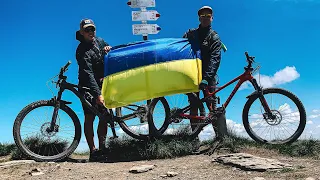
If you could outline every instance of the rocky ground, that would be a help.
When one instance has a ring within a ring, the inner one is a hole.
[[[192,179],[232,179],[236,180],[249,179],[261,180],[264,179],[320,179],[320,161],[312,158],[296,158],[280,155],[278,153],[268,150],[253,148],[242,150],[240,154],[233,154],[221,151],[210,156],[206,155],[194,155],[171,159],[161,159],[157,160],[125,162],[101,163],[90,163],[81,161],[81,159],[87,159],[87,156],[72,156],[79,162],[63,162],[55,163],[49,162],[41,163],[30,161],[15,164],[11,161],[0,164],[0,179],[85,179],[141,179],[145,180],[164,179],[181,179],[185,180]],[[1,157],[2,161],[5,161],[6,157]]]

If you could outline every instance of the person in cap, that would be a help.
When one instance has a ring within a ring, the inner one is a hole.
[[[198,11],[198,16],[200,23],[198,28],[193,29],[189,29],[183,36],[183,38],[188,38],[192,42],[196,42],[197,46],[200,50],[201,54],[202,66],[202,80],[199,86],[199,88],[203,90],[206,86],[216,86],[216,79],[215,77],[219,68],[221,59],[221,49],[225,50],[223,45],[217,32],[213,30],[211,25],[213,20],[213,11],[211,7],[207,6],[202,6]],[[212,99],[212,103],[207,103],[209,110],[212,111],[216,109],[216,99],[215,97]],[[191,110],[191,114],[196,115],[197,113],[197,109],[194,105]],[[210,91],[213,92],[215,88],[210,88]],[[193,121],[198,122],[195,120],[190,120],[192,125]],[[198,95],[199,97],[199,93],[195,93]]]
[[[90,88],[90,92],[93,96],[94,102],[92,103],[97,103],[99,105],[104,106],[104,100],[101,94],[102,82],[104,75],[104,55],[111,50],[111,46],[107,43],[101,38],[96,36],[96,26],[91,19],[82,19],[80,23],[80,29],[76,33],[76,39],[80,42],[76,50],[76,56],[77,62],[79,67],[78,72],[79,87],[85,87]],[[90,156],[89,161],[101,161],[106,160],[102,153],[105,146],[106,136],[108,127],[106,122],[108,117],[105,119],[100,119],[97,132],[99,141],[99,150],[95,147],[94,142],[94,138],[93,123],[95,118],[95,114],[88,108],[82,103],[85,118],[84,125],[84,131],[89,148],[90,152]],[[83,95],[84,91],[79,88],[80,91]]]

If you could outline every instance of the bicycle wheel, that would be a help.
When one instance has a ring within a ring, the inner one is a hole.
[[[134,138],[142,140],[147,140],[149,137],[149,128],[147,116],[147,112],[149,108],[147,104],[147,100],[145,101],[137,102],[137,103],[122,107],[118,108],[116,108],[116,114],[119,118],[120,117],[128,116],[133,113],[139,112],[136,116],[136,117],[120,120],[119,123],[120,126],[125,133]],[[159,106],[155,109],[158,114],[169,114],[170,112],[168,105],[164,98],[161,98],[157,99],[159,103]],[[161,123],[164,124],[164,122]]]
[[[50,126],[52,113],[53,113],[55,105],[53,101],[49,100],[41,100],[30,104],[21,110],[14,122],[13,131],[14,140],[18,148],[26,155],[32,159],[38,161],[56,161],[61,160],[68,156],[72,154],[77,147],[80,141],[81,137],[81,126],[78,118],[74,111],[64,104],[60,104],[60,108],[58,111],[57,121],[56,124],[59,125],[55,127],[56,130],[52,132],[47,132],[47,130]],[[61,121],[61,117],[65,116],[71,118],[71,123],[68,125],[66,125],[66,121]],[[38,110],[48,109],[52,109],[47,113],[39,113]],[[67,139],[71,140],[71,143],[66,142]],[[71,139],[66,137],[71,134]],[[29,131],[35,130],[36,131],[33,133]],[[36,117],[31,117],[33,113]],[[22,137],[27,134],[26,138]],[[23,128],[26,126],[26,129]]]
[[[277,88],[268,88],[263,90],[263,95],[273,115],[273,118],[267,116],[261,103],[258,95],[250,97],[247,101],[244,107],[243,112],[243,123],[246,131],[252,139],[260,143],[275,144],[282,144],[289,143],[293,142],[299,138],[303,131],[305,127],[306,123],[306,114],[305,109],[303,105],[299,99],[292,93],[286,90],[281,89]],[[281,103],[274,101],[275,96],[284,98],[287,102],[281,102]],[[252,113],[254,105],[259,105],[259,110],[261,114],[253,112]],[[293,125],[297,128],[285,128],[286,125]],[[265,137],[261,137],[264,132],[268,133]],[[255,119],[252,122],[249,121],[249,118]],[[267,130],[259,131],[263,128],[267,128]],[[281,135],[288,135],[282,139]],[[271,134],[272,131],[276,134]]]
[[[166,96],[165,99],[170,108],[170,113],[166,113],[166,117],[160,117],[160,120],[164,119],[164,123],[159,129],[157,126],[159,120],[157,116],[153,115],[153,110],[157,105],[159,101],[157,98],[153,99],[150,104],[149,125],[155,137],[160,138],[164,136],[179,138],[190,138],[192,139],[198,136],[202,129],[206,124],[203,120],[194,120],[185,118],[178,115],[177,116],[173,116],[174,113],[187,106],[190,104],[197,107],[197,114],[192,115],[196,115],[200,113],[204,117],[204,107],[200,100],[193,92],[189,94],[179,94],[171,96]],[[191,115],[189,111],[183,113],[187,115]]]

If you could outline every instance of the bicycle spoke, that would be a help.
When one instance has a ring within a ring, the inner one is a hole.
[[[252,134],[248,134],[256,140],[260,140],[265,139],[269,142],[285,142],[291,140],[296,136],[296,132],[300,129],[299,125],[301,122],[301,118],[300,111],[295,101],[292,101],[288,96],[283,94],[288,94],[287,92],[279,93],[275,91],[283,91],[276,89],[270,89],[269,92],[264,95],[267,103],[271,109],[272,116],[264,112],[262,108],[259,111],[257,107],[262,107],[262,106],[258,98],[255,98],[255,100],[251,105],[248,116],[248,125],[252,128],[246,130],[252,132]]]

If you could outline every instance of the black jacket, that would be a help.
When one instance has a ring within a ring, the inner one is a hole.
[[[185,38],[192,39],[196,39],[199,44],[201,52],[202,68],[202,73],[203,79],[207,80],[208,82],[212,82],[217,72],[220,65],[221,57],[221,52],[222,44],[219,36],[216,31],[212,30],[211,26],[209,26],[205,28],[200,27],[200,26],[196,29],[192,29],[185,33],[183,37]]]
[[[80,43],[77,48],[76,52],[76,56],[77,62],[79,66],[78,74],[79,86],[84,86],[90,88],[92,93],[94,97],[101,95],[101,88],[102,82],[100,81],[104,76],[104,58],[105,52],[103,48],[108,45],[102,38],[96,37],[94,41],[89,43],[85,41],[82,35],[78,31],[76,34],[76,39],[80,41]]]

